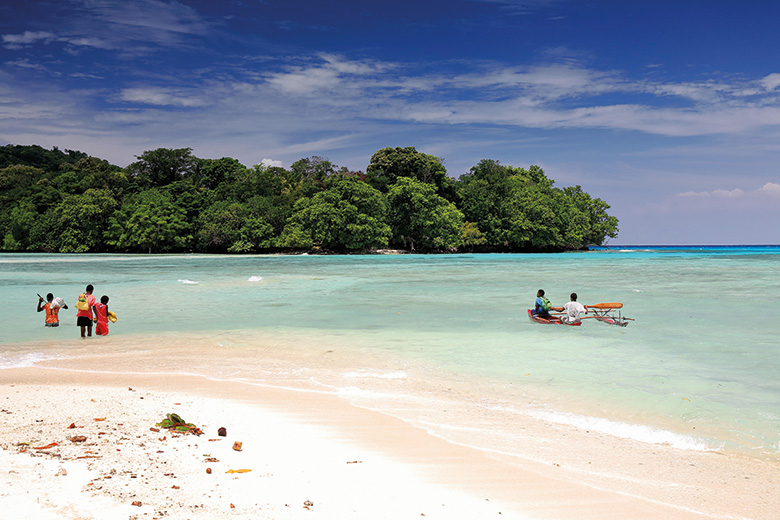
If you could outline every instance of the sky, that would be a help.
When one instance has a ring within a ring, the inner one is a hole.
[[[261,163],[287,166],[303,157],[324,156],[336,165],[365,171],[372,154],[383,147],[409,146],[442,159],[449,175],[457,178],[485,158],[516,167],[541,166],[558,187],[581,185],[586,192],[607,202],[620,222],[620,234],[608,244],[780,244],[780,1],[675,0],[360,0],[179,0],[4,0],[0,5],[0,144],[37,145],[82,151],[124,167],[148,149],[189,147],[198,158],[234,157],[248,167]]]

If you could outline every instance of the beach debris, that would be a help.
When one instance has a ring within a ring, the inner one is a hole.
[[[211,474],[212,473],[212,469],[210,468],[206,468],[206,472],[207,474]]]
[[[53,442],[49,444],[44,446],[36,447],[32,447],[32,449],[37,450],[43,450],[48,449],[59,445],[57,444],[59,443]]]
[[[235,509],[235,505],[232,503],[230,503],[230,507],[231,509]]]
[[[239,441],[235,441],[233,447],[231,448],[235,451],[242,451],[242,445],[243,443]]]
[[[347,461],[347,464],[360,464],[363,462],[361,461]]]
[[[230,469],[226,471],[226,474],[234,474],[247,473],[253,471],[250,469]]]
[[[60,468],[55,475],[56,476],[67,476],[67,470],[64,468]]]
[[[314,506],[314,503],[312,501],[308,500],[307,500],[305,501],[304,502],[304,508],[308,510],[309,509]]]
[[[106,417],[102,417],[100,418],[94,418],[94,421],[99,422],[105,421],[106,419]]]
[[[204,460],[206,462],[216,463],[220,461],[217,458],[213,457],[209,457]]]
[[[150,426],[150,431],[157,433],[161,432],[159,428],[151,427]]]
[[[142,502],[140,501],[133,501],[131,505],[134,506],[140,507],[142,506]]]
[[[218,430],[218,435],[224,437],[228,436],[227,435],[226,428],[224,427],[220,427]]]
[[[178,415],[174,413],[166,414],[166,418],[161,422],[156,424],[156,426],[166,429],[170,431],[191,433],[197,435],[201,435],[203,434],[202,430],[191,423],[187,423]]]
[[[68,429],[72,429],[76,428],[76,427],[75,423],[71,423],[67,428]]]
[[[77,443],[80,442],[85,442],[87,439],[87,437],[83,435],[78,435],[70,438],[71,442]]]

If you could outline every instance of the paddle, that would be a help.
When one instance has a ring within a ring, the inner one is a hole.
[[[615,303],[600,303],[592,305],[587,305],[586,307],[590,309],[590,308],[601,309],[619,309],[623,307],[623,304],[618,302],[613,302]]]

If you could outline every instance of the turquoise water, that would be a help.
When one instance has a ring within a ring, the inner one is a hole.
[[[359,353],[382,352],[432,373],[439,371],[473,379],[476,393],[484,382],[511,387],[553,400],[537,412],[546,420],[565,422],[651,442],[665,442],[694,449],[738,450],[760,458],[777,458],[780,451],[780,347],[776,317],[780,315],[780,247],[697,247],[654,248],[640,246],[565,254],[511,255],[287,256],[0,255],[0,290],[7,305],[0,319],[0,367],[21,366],[54,352],[67,355],[59,343],[78,337],[73,304],[87,282],[96,286],[95,296],[110,295],[109,308],[120,316],[109,337],[196,332],[223,336],[235,330],[335,339]],[[587,319],[581,327],[544,326],[530,322],[525,313],[542,287],[555,305],[562,305],[574,290],[582,303],[623,302],[623,314],[637,319],[624,329]],[[61,311],[62,328],[44,329],[43,314],[36,313],[37,293],[64,297],[72,309]]]

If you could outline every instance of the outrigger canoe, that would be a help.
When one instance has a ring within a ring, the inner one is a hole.
[[[550,318],[545,318],[539,317],[533,314],[531,309],[528,309],[528,315],[530,320],[537,323],[546,324],[564,325],[573,326],[580,326],[583,322],[570,323],[566,323],[562,321],[559,317],[554,316],[550,316]]]
[[[623,317],[619,309],[623,307],[623,303],[601,303],[588,306],[588,311],[595,314],[594,318],[598,321],[612,325],[624,327],[628,326],[628,321],[635,321],[631,318]],[[616,316],[613,311],[618,311]]]
[[[590,318],[595,319],[600,322],[623,327],[627,326],[629,321],[633,321],[635,319],[622,316],[619,309],[623,308],[623,303],[601,303],[587,306],[588,311],[594,314],[590,316],[581,316],[581,320]],[[530,320],[537,323],[576,326],[580,326],[583,322],[569,323],[563,322],[560,317],[564,313],[556,313],[547,318],[542,318],[532,314],[532,310],[528,309],[528,315]]]

